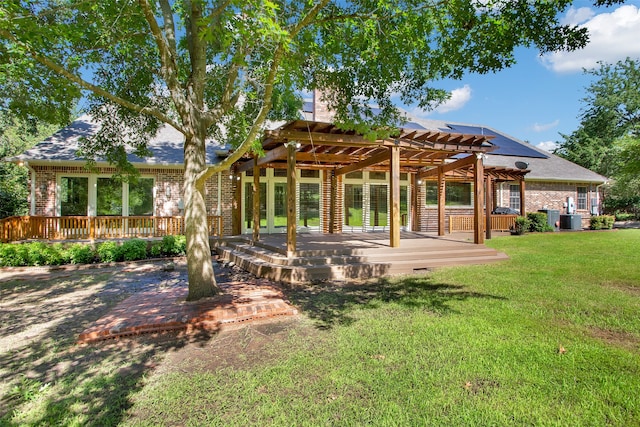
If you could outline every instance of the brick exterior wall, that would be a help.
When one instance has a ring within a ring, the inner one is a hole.
[[[139,168],[140,174],[145,177],[154,177],[156,193],[155,192],[154,215],[159,216],[182,216],[183,212],[179,207],[179,202],[182,197],[183,180],[183,169],[148,168]],[[56,201],[57,177],[61,175],[69,176],[76,175],[89,176],[89,172],[81,166],[32,166],[36,173],[36,205],[35,214],[45,216],[56,216]],[[232,214],[231,209],[233,202],[233,184],[229,178],[229,172],[223,172],[221,179],[221,201],[220,212],[223,217],[223,231],[225,235],[231,234],[231,220]],[[217,202],[218,196],[218,175],[214,174],[205,184],[205,198],[208,215],[215,215],[219,212]],[[101,167],[95,173],[99,175],[106,175],[115,173],[115,168]]]
[[[322,205],[321,209],[322,213],[322,233],[329,233],[331,197],[331,171],[323,171],[322,186]],[[343,203],[343,196],[342,175],[339,175],[336,180],[337,184],[334,226],[333,233],[342,233]]]
[[[536,212],[541,209],[550,209],[559,210],[561,214],[566,214],[566,208],[564,204],[570,196],[576,204],[576,214],[582,215],[582,219],[583,227],[588,227],[591,215],[590,209],[591,203],[591,199],[597,198],[602,201],[602,194],[598,198],[596,186],[592,184],[559,182],[525,181],[525,206],[526,212]],[[509,206],[509,185],[514,183],[504,183],[503,185],[496,188],[496,204],[499,206]],[[577,209],[578,187],[586,187],[587,191],[587,209]]]
[[[534,212],[544,208],[560,210],[561,214],[565,213],[564,203],[568,197],[573,197],[577,204],[577,187],[587,187],[587,208],[575,211],[583,217],[583,226],[589,226],[591,198],[597,198],[595,185],[572,183],[526,181],[526,212]],[[177,216],[183,213],[179,208],[183,183],[183,169],[139,168],[141,175],[154,178],[156,191],[155,202],[155,216]],[[56,200],[57,176],[62,175],[90,175],[82,166],[32,166],[36,172],[35,192],[36,196],[35,215],[56,216]],[[223,218],[223,235],[233,235],[232,223],[235,187],[240,181],[230,179],[231,173],[225,170],[219,181],[217,173],[208,180],[205,186],[205,199],[209,216],[220,214]],[[413,229],[424,232],[437,232],[437,208],[425,205],[425,185],[423,184],[411,189],[417,191],[417,204],[416,208],[418,223],[413,225]],[[322,175],[322,233],[329,233],[329,218],[331,199],[331,173],[325,170]],[[337,176],[337,193],[335,210],[334,233],[341,233],[343,221],[343,176]],[[496,206],[509,206],[510,182],[496,186],[494,198]],[[448,215],[473,215],[473,207],[456,208],[446,207],[445,229],[448,229]],[[115,168],[99,168],[97,173],[103,175],[115,173]],[[218,196],[220,192],[220,206],[218,206]]]

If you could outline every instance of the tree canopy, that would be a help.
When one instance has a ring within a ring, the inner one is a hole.
[[[340,125],[369,134],[394,127],[401,119],[392,102],[393,95],[426,108],[448,96],[435,85],[439,79],[460,77],[466,72],[487,73],[513,65],[516,46],[533,46],[545,51],[580,49],[587,41],[586,29],[561,23],[558,15],[569,7],[572,1],[488,0],[346,0],[156,0],[85,1],[81,0],[5,0],[0,7],[0,89],[6,96],[3,106],[20,115],[58,122],[68,117],[77,98],[87,96],[92,116],[102,121],[102,129],[82,147],[87,159],[101,157],[126,168],[125,152],[147,153],[146,141],[163,123],[174,127],[185,136],[184,200],[191,300],[210,293],[212,274],[205,220],[204,181],[214,173],[226,169],[254,146],[267,118],[295,118],[302,91],[323,89]],[[204,148],[206,137],[216,137],[237,147],[233,154],[216,165],[206,165]],[[612,4],[622,0],[596,0],[595,4]]]
[[[628,58],[615,64],[601,63],[599,68],[586,73],[593,75],[594,80],[586,89],[587,95],[583,100],[584,106],[581,113],[579,127],[571,135],[563,135],[564,141],[560,142],[556,153],[574,162],[613,179],[611,199],[637,199],[640,194],[640,113],[640,59]]]

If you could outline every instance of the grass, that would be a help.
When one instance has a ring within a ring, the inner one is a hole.
[[[439,270],[429,275],[382,280],[364,285],[343,287],[321,286],[290,291],[290,296],[307,317],[299,326],[288,331],[285,337],[263,346],[255,363],[185,369],[182,365],[153,377],[136,396],[126,425],[368,425],[640,425],[640,300],[639,230],[614,232],[541,234],[493,239],[489,245],[508,253],[512,260],[499,264]]]
[[[124,273],[74,273],[46,279],[37,276],[0,284],[0,367],[0,426],[73,425],[390,425],[640,425],[640,262],[640,229],[611,232],[553,233],[495,238],[487,244],[509,254],[510,260],[499,264],[443,269],[425,275],[381,280],[359,285],[321,285],[287,290],[288,296],[300,309],[303,318],[280,324],[253,325],[190,343],[181,338],[157,340],[143,338],[83,347],[74,344],[77,334],[126,296],[112,286],[124,281]],[[12,336],[22,341],[10,343]]]

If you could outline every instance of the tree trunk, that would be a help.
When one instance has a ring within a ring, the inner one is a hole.
[[[205,138],[203,134],[187,137],[185,144],[185,157],[184,190],[183,188],[187,261],[189,290],[187,300],[192,301],[215,295],[221,292],[217,286],[212,264],[207,223],[207,214],[204,193],[204,185],[199,188],[196,184],[196,176],[206,167],[205,148]]]

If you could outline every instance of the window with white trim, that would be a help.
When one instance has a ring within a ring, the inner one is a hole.
[[[510,189],[509,194],[509,207],[514,210],[519,211],[521,202],[520,187],[519,185],[510,185],[509,188]]]
[[[577,187],[576,209],[581,210],[587,210],[587,187]]]

